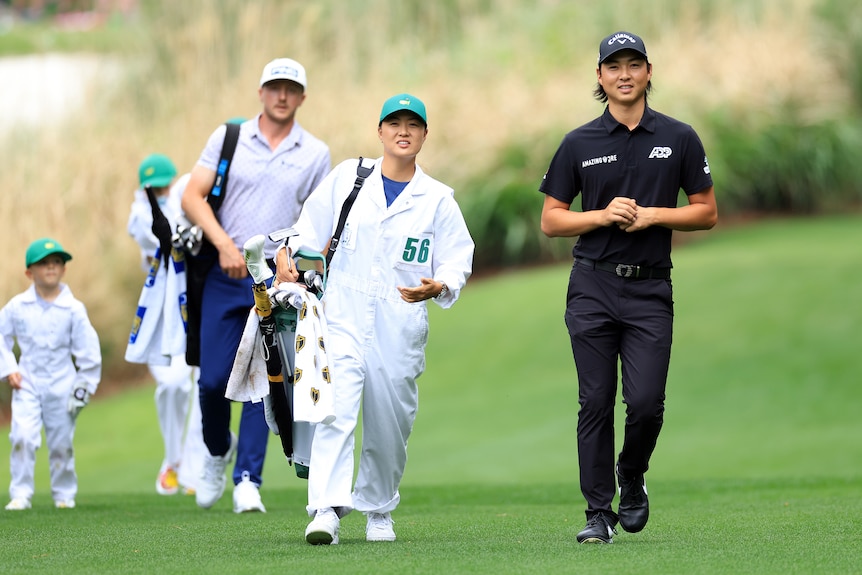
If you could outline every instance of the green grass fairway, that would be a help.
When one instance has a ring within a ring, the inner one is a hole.
[[[0,513],[0,571],[5,574],[70,573],[468,573],[657,573],[859,573],[862,569],[862,388],[862,216],[763,222],[743,228],[714,231],[674,250],[676,326],[664,429],[647,478],[652,502],[650,523],[641,534],[619,533],[613,546],[578,546],[574,535],[584,526],[584,502],[579,492],[576,444],[577,387],[563,316],[568,264],[504,274],[470,284],[453,310],[432,307],[427,370],[420,381],[421,401],[399,508],[394,515],[398,541],[391,545],[364,542],[364,517],[353,513],[343,521],[341,546],[320,548],[303,543],[305,486],[283,459],[278,439],[271,437],[262,493],[267,514],[238,516],[231,513],[230,492],[210,511],[198,510],[192,497],[156,495],[153,486],[162,451],[150,387],[138,387],[108,398],[96,398],[80,417],[75,444],[80,483],[77,510],[52,509],[45,450],[40,450],[33,511]],[[0,441],[0,486],[8,485],[8,441]]]
[[[278,489],[266,493],[267,514],[236,516],[225,504],[206,512],[196,508],[191,498],[164,498],[146,493],[81,495],[79,508],[67,512],[48,508],[49,498],[43,495],[29,513],[4,512],[0,524],[4,536],[0,559],[5,574],[61,573],[194,574],[233,573],[255,575],[262,573],[389,574],[499,574],[782,573],[858,573],[860,552],[859,523],[846,520],[862,511],[859,499],[860,481],[747,481],[726,482],[658,481],[653,484],[655,510],[645,531],[635,535],[620,533],[612,546],[579,546],[574,536],[584,525],[575,485],[543,482],[496,487],[487,485],[405,486],[402,506],[395,516],[398,539],[394,544],[364,542],[364,517],[353,513],[342,522],[341,544],[333,547],[310,547],[302,538],[307,519],[300,511],[305,501],[302,489]]]

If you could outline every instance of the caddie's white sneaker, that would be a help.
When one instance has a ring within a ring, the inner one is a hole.
[[[255,284],[260,284],[273,277],[274,274],[267,264],[264,254],[265,235],[256,235],[246,241],[243,246],[244,258],[248,271]]]
[[[209,453],[204,456],[203,468],[200,481],[195,494],[197,505],[202,508],[211,508],[220,498],[224,492],[226,484],[225,472],[228,465],[232,460],[237,448],[237,436],[231,432],[229,450],[222,456],[214,456]]]
[[[157,493],[161,495],[175,495],[179,490],[179,484],[176,470],[169,466],[163,466],[157,477],[156,486]]]
[[[389,512],[385,513],[367,513],[366,538],[367,541],[395,541],[396,537],[393,527],[393,521]]]
[[[261,499],[258,485],[252,482],[248,472],[243,472],[241,481],[235,487],[233,493],[233,509],[234,513],[257,512],[265,513],[266,511]]]
[[[29,499],[18,497],[20,498],[13,498],[5,507],[6,510],[26,510],[31,508],[31,503]]]
[[[333,508],[329,507],[328,508],[318,509],[314,518],[307,527],[305,534],[306,541],[310,544],[315,545],[333,545],[338,544],[339,539],[338,535],[340,526],[340,520]]]
[[[60,509],[71,509],[75,508],[76,504],[74,500],[70,499],[71,500],[55,500],[55,508]]]

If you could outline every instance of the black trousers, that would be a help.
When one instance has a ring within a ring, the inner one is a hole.
[[[600,511],[616,520],[617,516],[611,506],[616,490],[615,465],[614,408],[617,392],[618,366],[621,366],[623,403],[627,404],[623,444],[617,460],[624,477],[645,473],[663,423],[665,393],[672,339],[673,315],[672,285],[670,279],[627,279],[605,271],[590,269],[576,262],[572,268],[567,296],[566,320],[579,382],[578,447],[581,491],[587,502],[587,518]]]

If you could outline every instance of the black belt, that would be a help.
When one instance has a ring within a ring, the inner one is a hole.
[[[612,273],[620,277],[630,279],[669,279],[671,276],[671,268],[651,268],[635,265],[614,263],[602,260],[598,261],[582,257],[578,257],[574,260],[579,264],[589,268]]]

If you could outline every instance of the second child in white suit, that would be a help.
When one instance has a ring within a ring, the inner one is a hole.
[[[155,402],[159,425],[164,444],[164,456],[156,481],[156,491],[163,495],[173,495],[182,488],[185,493],[193,493],[202,470],[206,448],[203,442],[201,417],[197,389],[198,370],[186,364],[183,349],[174,354],[165,365],[149,364],[148,368],[156,383]],[[149,271],[160,243],[152,231],[152,208],[143,189],[146,184],[151,186],[157,198],[159,206],[174,230],[181,215],[180,200],[189,175],[184,176],[171,186],[177,171],[170,159],[160,154],[153,154],[146,157],[139,166],[140,188],[135,192],[127,227],[128,233],[140,245],[142,269]]]

